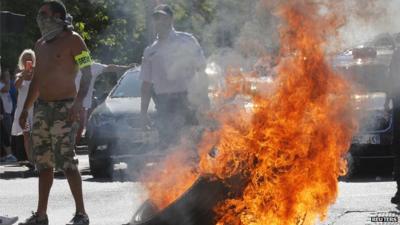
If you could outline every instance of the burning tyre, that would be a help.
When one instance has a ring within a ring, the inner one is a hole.
[[[215,213],[213,209],[218,203],[227,197],[228,190],[221,180],[209,177],[203,177],[198,178],[192,186],[182,195],[180,197],[165,208],[160,210],[149,200],[145,201],[134,214],[134,215],[129,225],[210,225],[215,224]]]

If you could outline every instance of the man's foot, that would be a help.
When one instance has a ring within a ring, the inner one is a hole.
[[[20,223],[18,224],[21,225],[47,225],[49,224],[47,214],[44,218],[40,218],[38,214],[36,213],[32,213],[32,216],[25,220],[27,221]]]
[[[0,216],[0,225],[11,225],[15,223],[18,219],[18,217],[10,217]]]
[[[72,218],[70,222],[65,225],[89,225],[89,219],[87,214],[78,213],[77,212],[73,218]]]
[[[391,198],[391,203],[396,204],[400,204],[400,191],[398,190],[394,196],[394,197]]]

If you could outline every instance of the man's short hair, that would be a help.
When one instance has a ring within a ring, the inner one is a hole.
[[[57,0],[48,0],[44,2],[43,2],[41,6],[39,7],[41,7],[45,5],[49,5],[50,9],[53,13],[59,13],[62,20],[66,20],[66,15],[67,13],[65,5],[61,1]]]

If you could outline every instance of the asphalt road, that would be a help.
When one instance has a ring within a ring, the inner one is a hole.
[[[93,225],[111,225],[116,224],[120,225],[129,222],[133,213],[145,199],[146,195],[140,183],[130,180],[129,182],[124,175],[126,171],[121,172],[114,180],[94,180],[88,171],[88,159],[86,155],[78,155],[83,181],[84,198],[87,212]],[[37,178],[31,174],[26,172],[27,168],[14,165],[0,165],[0,215],[18,216],[21,221],[30,216],[32,211],[36,211],[37,197]],[[48,210],[48,214],[50,225],[60,225],[64,224],[70,220],[75,210],[74,203],[68,185],[67,181],[61,174],[55,178],[50,195]],[[117,172],[119,171],[117,165]]]
[[[389,170],[375,173],[366,172],[347,182],[339,181],[339,193],[337,201],[329,210],[326,220],[317,224],[324,225],[359,225],[400,224],[400,223],[379,223],[370,221],[379,218],[388,218],[400,220],[396,206],[390,203],[390,199],[395,191],[395,182],[391,181]],[[80,169],[83,175],[83,184],[85,203],[92,225],[119,225],[129,222],[133,213],[145,199],[146,195],[140,183],[127,176],[128,172],[121,164],[116,166],[116,175],[114,180],[93,180],[88,170],[88,160],[86,155],[79,155]],[[13,165],[0,165],[0,215],[19,216],[20,221],[31,215],[31,211],[36,210],[37,186],[37,178],[26,172],[26,168]],[[54,182],[49,201],[48,214],[51,225],[63,225],[71,218],[74,211],[74,203],[66,180],[61,176],[57,176]]]

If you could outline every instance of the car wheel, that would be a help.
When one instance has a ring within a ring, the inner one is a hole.
[[[228,194],[228,190],[221,180],[204,177],[200,177],[182,196],[165,208],[159,211],[156,206],[149,201],[144,202],[134,214],[132,219],[129,225],[208,225],[214,225],[216,217],[213,210],[217,203],[226,198]]]
[[[111,158],[102,158],[104,159],[93,160],[89,160],[90,171],[94,179],[95,178],[112,178],[113,172],[113,163]]]
[[[349,181],[351,179],[355,177],[353,176],[357,173],[358,167],[358,160],[353,155],[351,152],[349,152],[346,154],[347,168],[347,173],[343,177],[345,181]]]
[[[97,147],[94,143],[89,143],[89,163],[90,171],[94,179],[95,178],[112,178],[113,172],[113,161],[108,151],[107,150],[103,151],[96,151]]]

